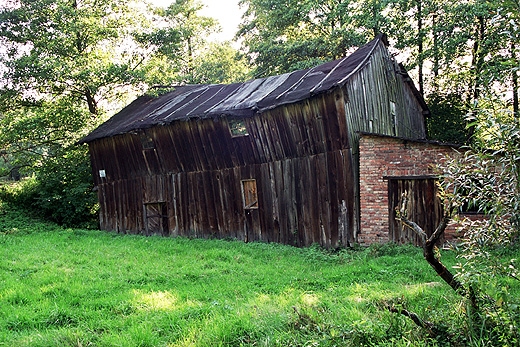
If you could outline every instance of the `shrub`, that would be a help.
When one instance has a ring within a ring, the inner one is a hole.
[[[48,159],[33,175],[19,182],[8,184],[4,184],[0,190],[0,199],[20,208],[33,210],[38,215],[46,219],[67,227],[80,227],[89,228],[96,227],[97,200],[93,189],[93,181],[87,153],[85,148],[74,148],[65,150],[61,154]]]

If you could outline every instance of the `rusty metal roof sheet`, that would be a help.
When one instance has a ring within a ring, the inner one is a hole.
[[[178,120],[187,120],[193,118],[210,118],[223,115],[241,117],[247,117],[279,106],[293,103],[304,100],[314,95],[325,92],[342,85],[356,72],[366,65],[372,53],[379,43],[386,43],[384,35],[380,35],[345,58],[329,62],[310,69],[296,71],[276,76],[252,80],[245,83],[201,85],[188,85],[178,86],[172,91],[158,97],[146,95],[139,97],[80,141],[80,143],[87,143],[101,138],[108,137],[154,126],[168,124]]]

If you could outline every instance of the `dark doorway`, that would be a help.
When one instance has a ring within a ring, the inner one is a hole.
[[[407,212],[408,219],[416,223],[430,236],[434,231],[442,219],[443,213],[443,206],[437,194],[436,177],[415,177],[388,177],[388,183],[389,205],[389,240],[396,243],[402,244],[411,243],[417,245],[421,245],[420,238],[410,228],[403,226],[400,222],[396,220],[396,210],[400,209],[403,197],[404,196],[408,197]]]

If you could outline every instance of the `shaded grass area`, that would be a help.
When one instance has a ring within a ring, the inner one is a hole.
[[[31,219],[22,213],[0,209],[0,345],[9,346],[415,346],[438,345],[404,317],[390,313],[382,307],[387,303],[402,305],[431,321],[440,322],[457,315],[454,311],[463,310],[457,297],[437,277],[422,258],[421,250],[413,247],[385,245],[364,249],[327,252],[316,247],[301,249],[281,245],[232,241],[132,236],[91,230],[65,229]],[[449,252],[444,261],[450,265],[456,262]]]

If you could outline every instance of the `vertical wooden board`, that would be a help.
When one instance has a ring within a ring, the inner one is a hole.
[[[168,131],[169,137],[169,149],[172,153],[171,154],[175,159],[177,166],[172,165],[171,171],[176,173],[179,172],[184,172],[190,169],[190,162],[186,159],[191,156],[191,150],[189,147],[189,141],[185,133],[183,133],[183,129],[187,125],[180,122],[176,122],[170,126],[166,127]]]
[[[102,230],[108,230],[107,226],[106,215],[106,208],[107,210],[106,203],[107,203],[105,195],[106,195],[106,184],[99,183],[97,187],[98,187],[97,195],[98,197],[99,207],[99,211],[98,218],[101,231]]]
[[[323,119],[325,110],[321,107],[322,103],[321,102],[323,97],[324,96],[320,95],[305,101],[305,111],[307,115],[307,120],[308,133],[311,140],[312,146],[312,154],[322,153],[327,151],[327,139],[330,137],[326,133],[324,129],[324,124]]]
[[[170,195],[169,214],[170,236],[179,236],[179,229],[178,206],[178,185],[179,175],[174,173],[170,175]]]
[[[218,227],[217,212],[217,200],[214,194],[214,188],[215,182],[213,178],[212,172],[208,171],[202,172],[204,184],[204,190],[206,203],[208,226],[208,231],[212,237],[218,237],[218,233],[219,229]]]
[[[268,163],[268,170],[271,198],[272,221],[273,223],[273,242],[282,242],[280,236],[281,232],[280,225],[280,214],[279,193],[277,189],[277,185],[278,177],[276,174],[278,172],[276,168],[278,162]]]
[[[346,169],[343,163],[343,149],[332,153],[334,155],[335,165],[335,173],[334,171],[335,182],[334,190],[335,198],[333,201],[337,204],[333,207],[337,212],[337,246],[347,246],[349,241],[348,237],[348,233],[353,231],[349,229],[349,219],[347,205],[347,178]]]
[[[184,236],[189,236],[189,219],[188,210],[189,206],[188,199],[189,199],[188,192],[188,186],[187,173],[182,172],[177,174],[177,181],[176,192],[177,198],[176,205],[177,215],[177,219],[179,227],[179,235]]]
[[[223,118],[213,119],[213,125],[214,133],[212,136],[212,141],[214,141],[214,150],[216,151],[215,155],[221,156],[221,160],[219,169],[223,169],[232,167],[231,152],[232,147],[230,145],[231,141],[231,137],[227,122],[225,122]]]
[[[121,232],[125,232],[130,229],[129,226],[132,212],[131,210],[132,206],[131,205],[130,192],[129,188],[132,184],[131,180],[127,179],[124,179],[120,181],[119,193],[120,195],[120,201],[122,213],[121,218]]]
[[[265,163],[275,161],[279,159],[283,154],[283,149],[280,144],[280,136],[279,132],[283,130],[278,128],[278,125],[276,119],[276,113],[275,113],[269,111],[262,114],[262,117],[254,117],[256,124],[258,130],[262,137],[262,143],[264,147],[265,152],[264,156],[265,160],[262,160],[261,163]]]
[[[279,126],[280,124],[275,117],[274,118],[272,113],[268,113],[269,117],[263,124],[265,133],[270,145],[269,149],[271,154],[270,156],[271,160],[279,160],[282,158],[287,158],[286,151],[281,140],[282,135],[280,134],[285,130]]]
[[[105,216],[106,230],[115,231],[115,224],[113,221],[114,216],[113,215],[112,210],[113,212],[113,201],[112,183],[108,183],[104,184],[104,195],[105,207],[104,211]]]
[[[286,210],[286,196],[284,193],[284,173],[282,163],[282,161],[278,161],[273,163],[273,169],[272,178],[274,186],[274,202],[276,205],[273,210],[278,212],[278,218],[274,221],[276,222],[277,220],[279,229],[279,242],[286,244],[291,244],[288,236],[290,232],[289,229],[290,228]]]
[[[389,207],[388,213],[389,217],[389,241],[396,243],[396,232],[397,234],[395,219],[395,208],[397,203],[395,200],[397,195],[396,190],[397,189],[396,184],[396,180],[389,179],[387,183],[388,189],[389,199],[388,197]]]
[[[340,132],[341,130],[345,131],[347,129],[340,129],[338,118],[344,118],[343,92],[341,88],[336,88],[334,92],[324,95],[319,99],[322,110],[323,136],[326,143],[326,151],[334,151],[340,149],[342,144],[341,145]],[[338,109],[338,105],[343,113],[339,115]]]
[[[287,237],[290,244],[302,247],[302,238],[300,234],[302,231],[298,229],[298,216],[296,186],[296,182],[295,177],[299,174],[295,172],[294,164],[294,160],[282,160],[283,184],[283,197],[284,209],[286,212],[286,216],[288,224],[288,233]]]
[[[264,207],[260,202],[264,200],[262,195],[263,191],[261,188],[264,184],[261,165],[257,164],[252,167],[252,176],[256,179],[256,184],[258,203],[258,208],[252,211],[253,221],[253,226],[255,234],[255,238],[259,241],[267,242],[268,240],[266,233],[264,233],[263,224],[262,220],[265,216],[265,211]]]
[[[217,178],[218,182],[218,190],[220,202],[221,210],[221,230],[220,235],[231,235],[231,231],[230,214],[232,211],[229,202],[230,196],[228,184],[228,181],[231,170],[229,169],[224,169]]]
[[[203,133],[204,129],[202,120],[197,119],[196,121],[192,120],[186,122],[189,124],[190,134],[194,146],[193,150],[196,154],[197,164],[196,162],[197,171],[201,171],[209,169],[208,157],[205,151],[205,145],[203,141]]]
[[[186,176],[187,174],[183,172],[175,174],[175,196],[174,200],[175,206],[176,219],[178,231],[177,231],[179,236],[188,236],[186,232],[188,228],[187,223],[187,205],[186,201],[187,197]]]
[[[259,184],[257,184],[258,189],[259,209],[259,226],[262,233],[262,240],[266,242],[278,242],[277,231],[274,224],[275,218],[273,195],[274,193],[272,185],[273,183],[270,176],[271,164],[267,162],[267,164],[258,165],[257,170],[257,177],[259,177]]]
[[[331,247],[336,247],[340,246],[339,242],[338,227],[339,216],[338,209],[341,203],[338,198],[338,175],[341,174],[341,169],[338,165],[338,159],[339,151],[335,151],[326,153],[328,166],[327,174],[328,176],[327,181],[328,179],[328,193],[330,198],[329,202],[330,220],[330,239]]]
[[[313,178],[314,174],[311,169],[310,158],[304,156],[304,158],[293,159],[293,164],[299,168],[296,170],[299,174],[293,178],[296,185],[295,190],[295,202],[298,219],[298,232],[301,245],[307,245],[312,237],[312,231],[314,227],[313,223],[316,219],[314,215],[315,212],[314,207],[315,203],[313,193],[315,190]]]
[[[262,162],[266,161],[265,152],[266,147],[267,149],[267,145],[265,142],[261,129],[257,128],[260,126],[261,128],[261,122],[259,122],[259,117],[254,117],[246,120],[247,122],[246,129],[247,127],[248,136],[252,144],[252,151],[254,152],[254,156],[257,162]]]
[[[216,170],[224,166],[223,161],[223,156],[224,152],[221,151],[220,144],[216,139],[216,135],[215,122],[211,119],[205,119],[200,122],[199,127],[199,131],[203,145],[203,147],[206,158],[208,158],[207,164],[208,164],[207,170]]]
[[[199,227],[197,221],[197,204],[201,202],[198,201],[198,196],[196,175],[193,171],[187,174],[188,188],[188,210],[187,208],[188,216],[189,227],[188,233],[194,237],[202,237],[199,233]]]
[[[114,205],[115,214],[116,230],[117,232],[121,232],[121,222],[122,212],[120,188],[120,182],[122,181],[115,181],[113,185],[113,199],[115,206]]]
[[[306,155],[305,146],[306,141],[302,135],[302,131],[301,120],[299,114],[294,111],[290,104],[282,109],[283,111],[283,118],[289,122],[285,128],[287,132],[290,142],[295,144],[296,152],[295,156],[300,157]]]
[[[196,171],[200,169],[199,161],[199,154],[196,149],[197,144],[194,139],[191,128],[192,126],[190,122],[184,121],[175,122],[176,134],[175,132],[176,147],[181,148],[180,155],[182,155],[182,162],[184,166],[184,172],[191,172]]]
[[[195,194],[194,197],[193,206],[194,222],[196,226],[195,228],[197,231],[197,236],[200,237],[206,238],[209,227],[208,218],[206,211],[209,202],[206,201],[204,184],[203,179],[202,172],[194,172],[193,175],[194,182],[192,188]]]
[[[359,211],[358,188],[358,178],[355,172],[355,168],[356,166],[351,149],[346,150],[342,151],[342,166],[344,169],[344,188],[342,189],[346,194],[346,203],[349,226],[346,230],[348,231],[347,239],[343,242],[348,242],[353,245],[359,229]]]
[[[222,212],[221,202],[219,188],[219,181],[217,178],[221,173],[221,169],[216,171],[211,171],[206,173],[206,180],[209,190],[208,195],[210,196],[212,208],[210,220],[210,230],[214,237],[221,238]]]
[[[281,143],[283,151],[282,153],[276,153],[276,157],[272,160],[282,160],[285,158],[289,158],[296,157],[298,152],[298,144],[294,142],[292,137],[291,130],[292,126],[291,119],[287,116],[287,112],[284,112],[281,108],[277,108],[269,111],[271,118],[272,124],[270,124],[270,129],[277,129],[277,137]]]
[[[331,244],[331,219],[330,212],[331,198],[329,194],[329,190],[328,173],[329,169],[326,154],[320,154],[316,156],[315,164],[317,184],[318,188],[318,197],[320,202],[319,207],[319,215],[320,224],[319,236],[318,240],[313,242],[319,242],[323,246],[329,248]]]
[[[233,168],[232,182],[231,180],[230,185],[230,192],[232,193],[232,197],[230,201],[232,205],[233,214],[234,218],[233,220],[234,224],[233,227],[234,237],[241,240],[248,241],[249,235],[246,234],[246,224],[243,203],[242,194],[240,184],[241,179],[250,178],[249,175],[244,176],[245,173],[241,171],[243,167]]]

